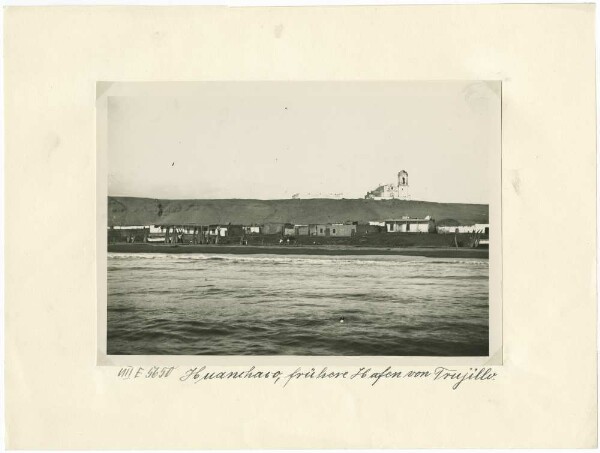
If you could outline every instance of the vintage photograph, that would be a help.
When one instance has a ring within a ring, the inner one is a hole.
[[[112,355],[490,357],[490,305],[491,249],[500,242],[500,213],[501,83],[492,81],[395,82],[280,82],[174,83],[165,91],[157,84],[148,84],[136,94],[116,93],[107,97],[105,127],[106,139],[107,199],[105,218],[107,248],[106,353]]]

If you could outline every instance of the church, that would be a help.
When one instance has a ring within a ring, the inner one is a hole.
[[[404,169],[398,173],[398,178],[397,183],[385,184],[379,186],[366,194],[365,199],[383,200],[394,199],[410,200],[408,178],[408,174]]]

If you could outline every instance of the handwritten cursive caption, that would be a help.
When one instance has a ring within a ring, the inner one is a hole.
[[[491,367],[473,368],[461,370],[444,367],[437,367],[431,370],[396,370],[391,367],[377,369],[365,367],[349,370],[331,370],[326,367],[318,368],[298,367],[292,372],[268,369],[264,370],[258,369],[254,366],[239,371],[216,369],[209,369],[205,366],[195,367],[161,367],[157,366],[145,367],[126,366],[118,370],[117,378],[124,380],[154,380],[177,379],[179,382],[197,384],[201,382],[225,380],[259,380],[268,381],[285,387],[295,382],[313,380],[317,381],[334,380],[352,380],[369,382],[372,387],[383,380],[411,380],[444,382],[451,385],[452,390],[456,390],[466,382],[477,382],[494,381],[498,375]]]

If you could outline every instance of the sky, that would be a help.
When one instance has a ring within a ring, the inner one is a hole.
[[[411,199],[440,202],[489,203],[491,172],[500,170],[491,166],[500,152],[500,85],[496,82],[231,82],[167,84],[132,95],[118,95],[108,97],[108,195],[165,199],[230,198],[283,199],[293,195],[342,193],[345,198],[360,198],[380,184],[396,182],[399,170],[408,171]]]

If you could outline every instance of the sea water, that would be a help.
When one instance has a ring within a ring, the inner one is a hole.
[[[489,261],[485,259],[432,258],[407,256],[346,256],[170,254],[142,254],[108,253],[108,306],[107,346],[108,354],[173,355],[286,355],[407,356],[488,356]]]

